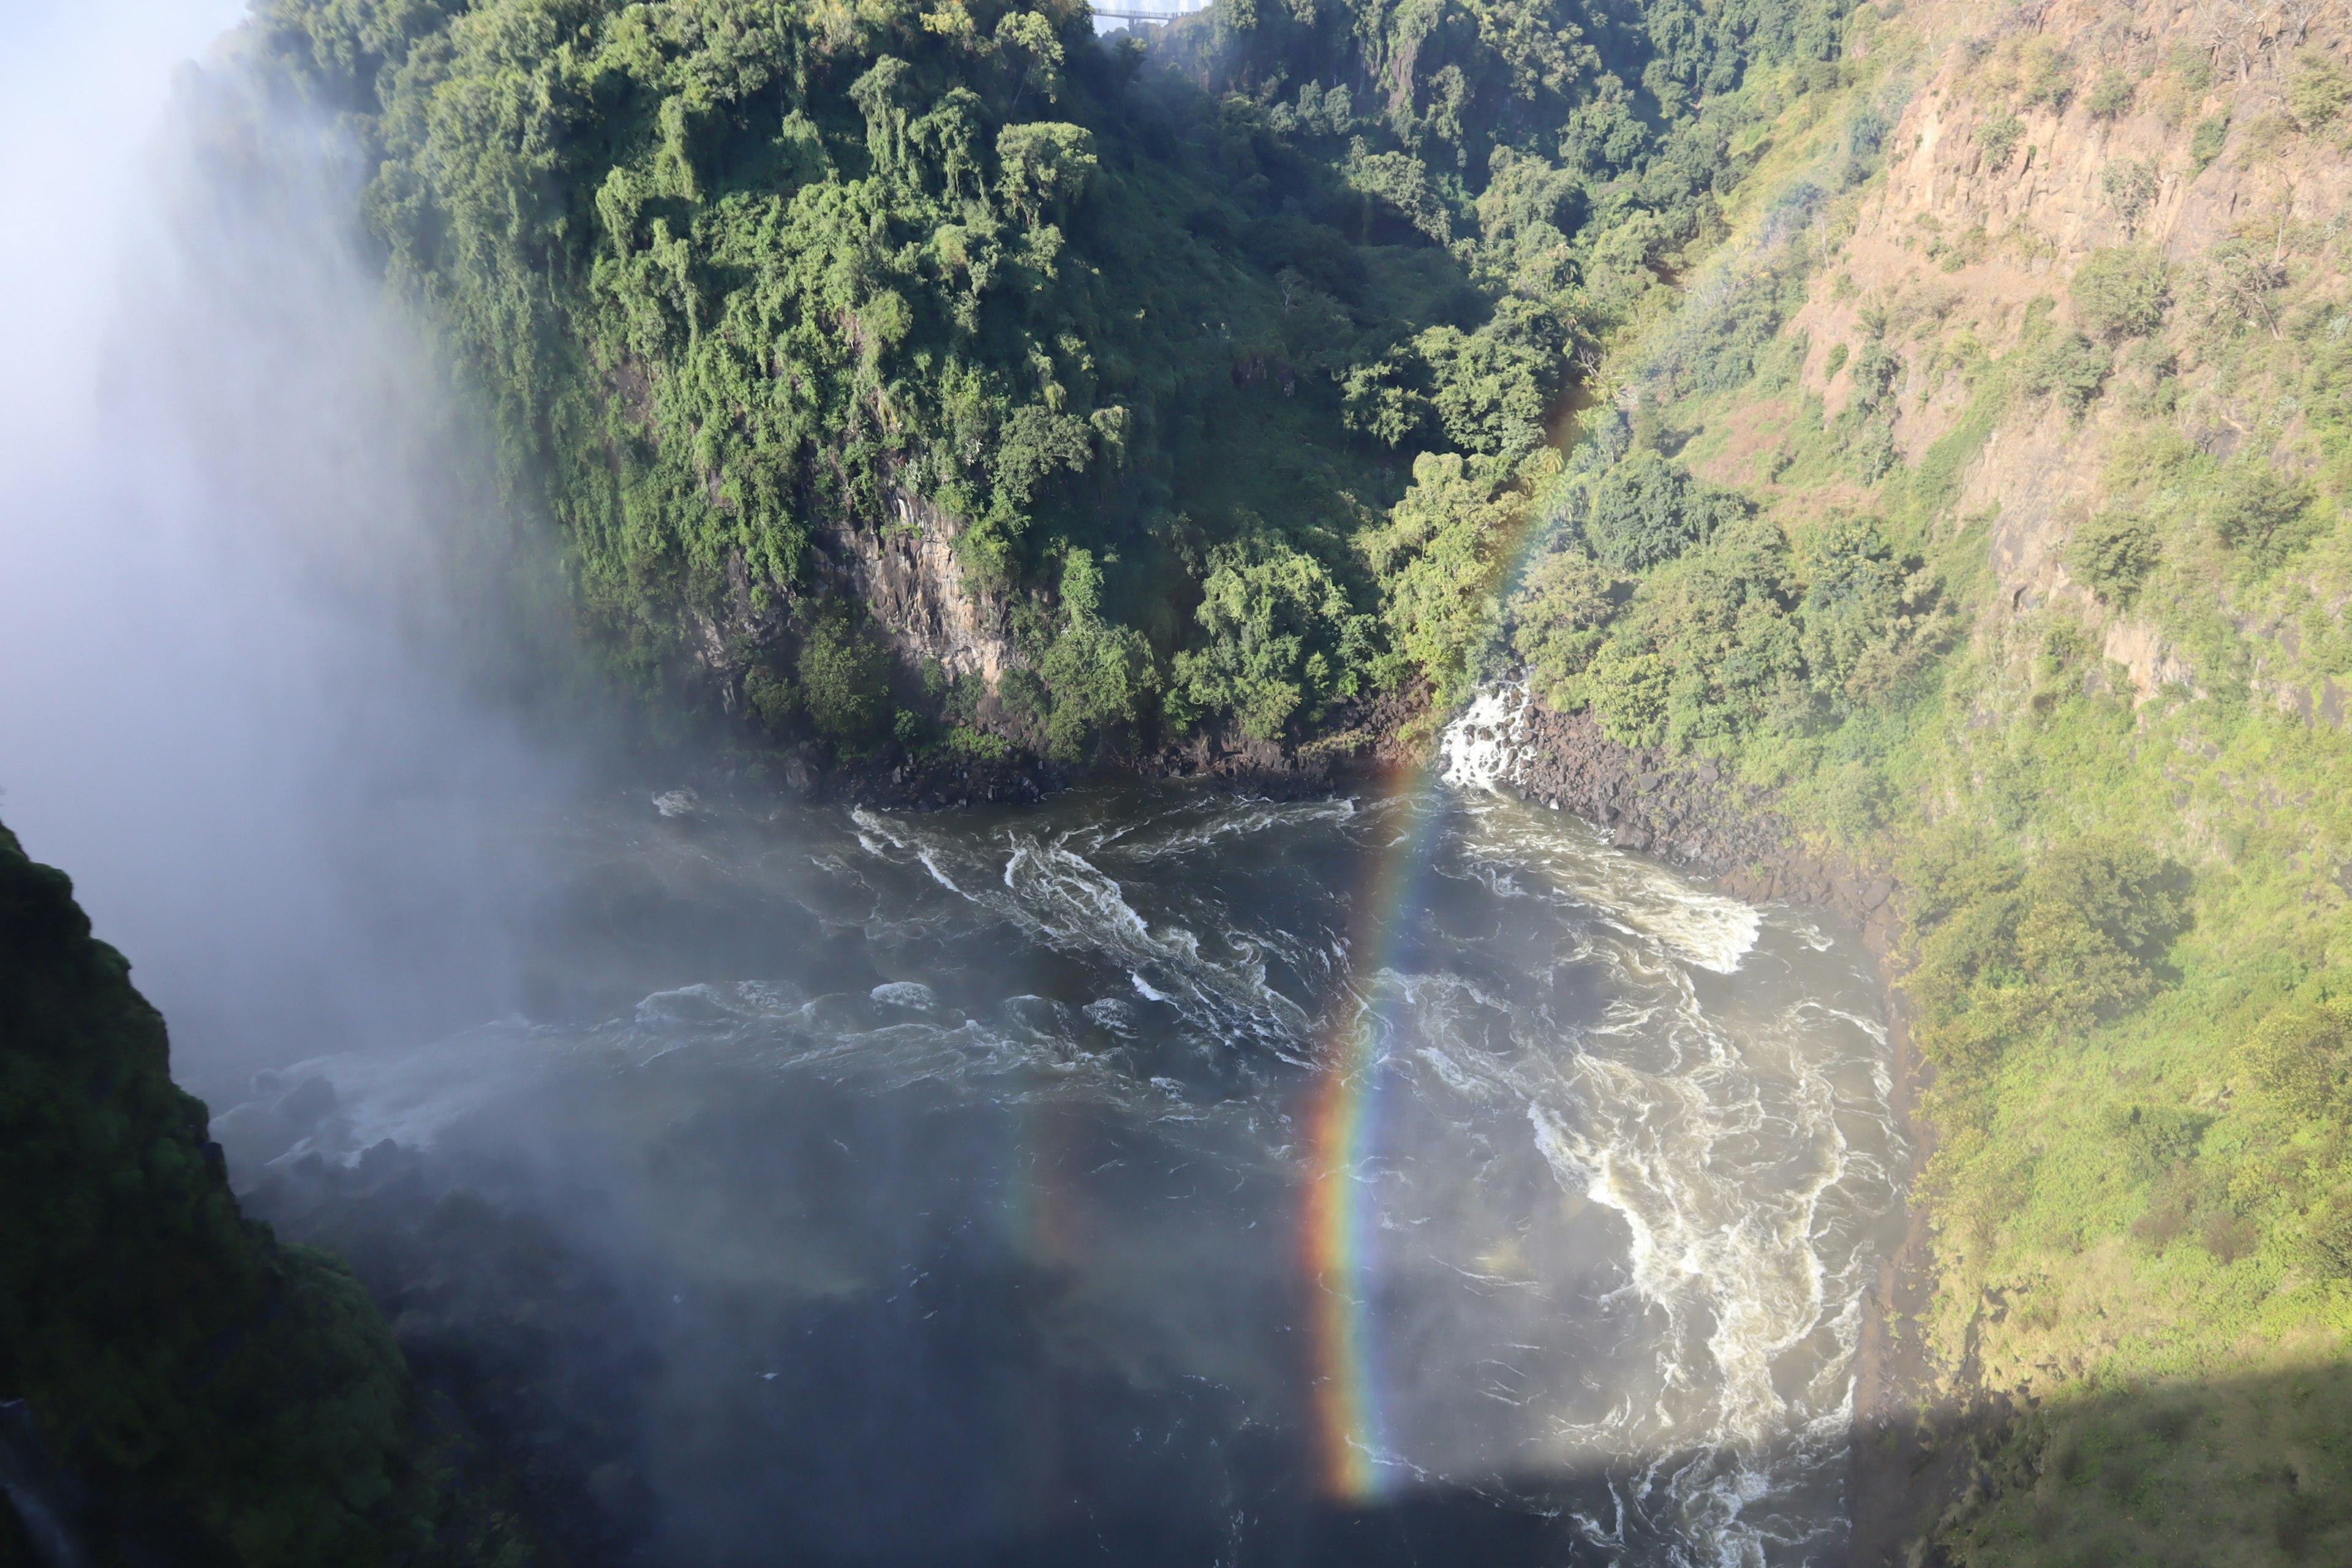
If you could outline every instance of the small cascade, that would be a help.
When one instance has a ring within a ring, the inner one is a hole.
[[[1442,778],[1446,784],[1461,790],[1500,791],[1522,778],[1528,757],[1528,721],[1532,700],[1524,682],[1494,683],[1481,688],[1466,709],[1446,727],[1441,738]]]

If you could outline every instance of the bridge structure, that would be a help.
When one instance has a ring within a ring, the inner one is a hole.
[[[1206,8],[1206,0],[1188,4],[1182,0],[1172,5],[1151,7],[1133,5],[1095,5],[1091,14],[1099,21],[1165,24],[1182,16]]]

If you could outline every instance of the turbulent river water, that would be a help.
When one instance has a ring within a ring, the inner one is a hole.
[[[422,1371],[456,1376],[526,1478],[580,1470],[574,1528],[621,1560],[678,1563],[1789,1563],[1834,1561],[1843,1536],[1847,1410],[1862,1300],[1897,1206],[1898,1157],[1877,991],[1856,942],[1808,912],[1723,900],[1574,820],[1475,786],[1477,781],[1278,803],[1171,783],[1084,789],[1032,807],[917,814],[633,793],[534,829],[562,869],[540,910],[571,1000],[415,1048],[323,1057],[270,1075],[215,1124],[262,1211],[344,1247],[394,1308]],[[1328,1189],[1346,1245],[1316,1236],[1317,1106],[1338,1103],[1352,1131]]]

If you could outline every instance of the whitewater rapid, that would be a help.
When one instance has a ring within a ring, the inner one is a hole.
[[[1846,1428],[1862,1303],[1896,1207],[1900,1156],[1874,986],[1855,944],[1801,911],[1732,901],[1608,842],[1590,826],[1500,793],[1511,741],[1508,700],[1476,708],[1445,737],[1448,784],[1413,794],[1276,803],[1171,784],[1072,794],[1034,809],[924,814],[737,806],[653,791],[580,829],[596,876],[661,889],[636,965],[675,977],[600,1019],[507,1020],[412,1052],[320,1058],[286,1070],[222,1123],[244,1184],[380,1147],[547,1225],[653,1301],[640,1402],[680,1405],[732,1446],[719,1472],[645,1455],[653,1561],[724,1561],[740,1537],[799,1542],[813,1561],[910,1561],[1018,1540],[1034,1562],[1094,1562],[1073,1520],[1126,1519],[1181,1561],[1274,1562],[1276,1541],[1327,1542],[1286,1561],[1349,1561],[1374,1533],[1444,1528],[1495,1562],[1764,1565],[1822,1560],[1843,1538]],[[1378,1510],[1333,1510],[1297,1458],[1313,1396],[1297,1215],[1307,1154],[1298,1116],[1334,1037],[1369,1029],[1368,1144],[1349,1179],[1370,1218],[1367,1364],[1391,1494]],[[805,931],[757,973],[695,972],[703,936],[645,958],[689,910],[726,909],[732,930],[791,917]],[[818,1453],[775,1422],[787,1390],[869,1433]],[[826,1363],[935,1368],[913,1386],[814,1370],[791,1349],[823,1342]],[[879,1491],[835,1507],[787,1483],[814,1465]],[[947,1441],[928,1489],[898,1493],[892,1455]],[[299,1128],[276,1108],[317,1080],[332,1107]],[[900,1319],[909,1280],[966,1306]],[[663,1316],[718,1298],[732,1304],[688,1331]],[[796,1150],[721,1161],[715,1150]]]

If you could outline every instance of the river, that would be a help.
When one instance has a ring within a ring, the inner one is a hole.
[[[1833,1560],[1843,1535],[1848,1413],[1863,1298],[1897,1215],[1900,1158],[1876,983],[1853,935],[1807,911],[1725,900],[1579,822],[1485,788],[1455,747],[1454,779],[1279,803],[1174,782],[1082,787],[1034,806],[913,813],[632,789],[531,824],[533,850],[559,868],[535,910],[545,1008],[416,1047],[317,1057],[214,1101],[239,1185],[289,1233],[341,1246],[386,1301],[423,1375],[464,1407],[579,1553],[660,1563],[1779,1564]]]

